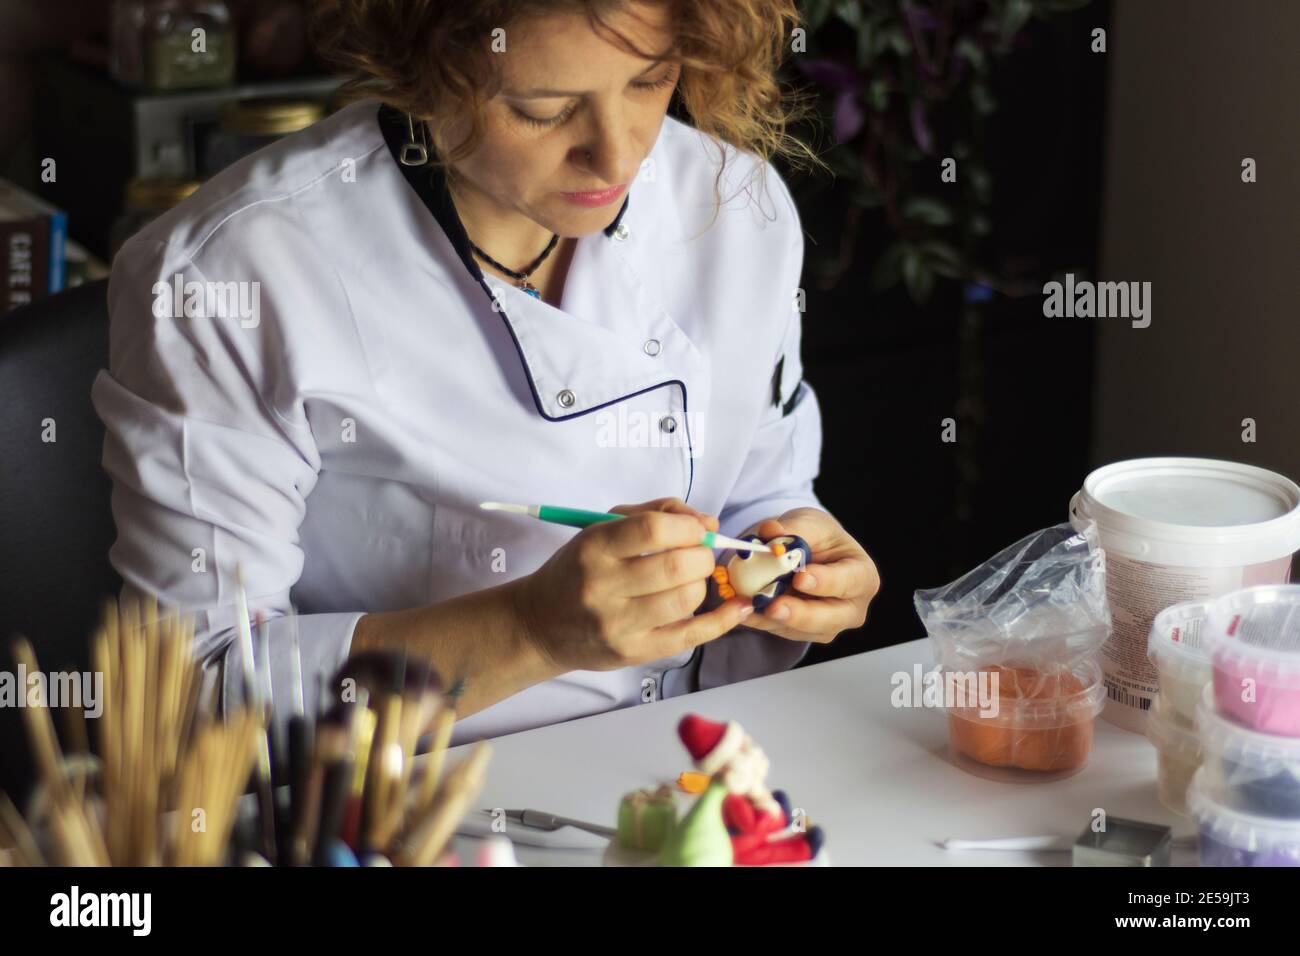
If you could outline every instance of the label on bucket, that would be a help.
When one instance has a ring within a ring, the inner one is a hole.
[[[1171,628],[1169,632],[1170,640],[1175,643],[1179,643],[1194,649],[1199,649],[1202,644],[1202,631],[1205,619],[1198,617],[1192,617]]]
[[[1153,619],[1164,608],[1177,603],[1215,598],[1243,587],[1269,583],[1284,583],[1289,575],[1291,560],[1289,556],[1270,562],[1246,567],[1194,568],[1153,564],[1111,554],[1107,555],[1107,594],[1112,616],[1112,631],[1101,652],[1107,695],[1104,718],[1127,729],[1141,730],[1158,689],[1157,670],[1147,657],[1147,641]]]

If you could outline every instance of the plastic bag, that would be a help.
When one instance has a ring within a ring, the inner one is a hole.
[[[915,608],[935,648],[938,662],[946,669],[963,671],[1004,664],[1027,666],[1070,665],[1099,650],[1109,634],[1110,614],[1106,598],[1104,553],[1099,547],[1095,525],[1078,532],[1067,522],[1030,534],[947,586],[914,592]]]

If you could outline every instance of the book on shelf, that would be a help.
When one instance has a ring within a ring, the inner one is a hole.
[[[6,181],[0,179],[0,314],[61,291],[65,287],[66,275],[67,217],[64,212]]]

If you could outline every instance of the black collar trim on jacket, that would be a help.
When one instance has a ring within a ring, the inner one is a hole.
[[[425,166],[407,166],[400,163],[400,153],[410,134],[403,113],[387,105],[381,105],[379,112],[379,123],[390,152],[404,175],[445,233],[465,266],[477,281],[484,283],[483,273],[472,253],[468,237],[448,191],[445,173],[441,167],[432,163]],[[603,231],[606,236],[612,236],[620,224],[627,210],[631,196],[627,196],[614,220]]]

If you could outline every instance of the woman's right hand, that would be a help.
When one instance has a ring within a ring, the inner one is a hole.
[[[667,658],[717,638],[740,624],[753,609],[747,598],[735,597],[709,612],[694,614],[706,598],[708,579],[715,566],[714,551],[699,544],[706,530],[718,530],[717,519],[693,509],[679,499],[671,498],[611,509],[627,516],[624,520],[601,522],[582,530],[535,572],[516,581],[516,612],[530,641],[553,666],[561,670],[610,670]]]

